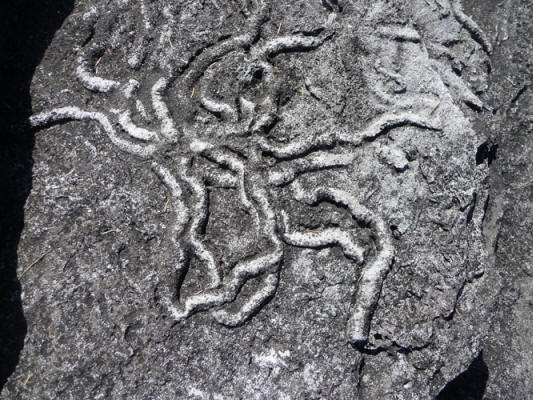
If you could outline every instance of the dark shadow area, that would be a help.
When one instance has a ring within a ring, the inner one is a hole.
[[[469,368],[446,385],[436,398],[436,400],[482,400],[484,395],[489,375],[488,368],[483,359],[482,351],[477,358],[473,360]]]
[[[40,62],[55,33],[68,15],[72,12],[74,0],[10,0],[1,2],[0,9],[0,209],[0,392],[17,365],[24,342],[27,327],[21,304],[21,286],[16,274],[17,266],[17,249],[24,222],[24,205],[32,185],[32,151],[34,144],[33,134],[14,127],[31,114],[30,86],[35,69]]]
[[[476,164],[478,165],[482,164],[486,159],[490,167],[492,162],[496,159],[498,144],[490,144],[488,141],[478,147],[476,155]]]

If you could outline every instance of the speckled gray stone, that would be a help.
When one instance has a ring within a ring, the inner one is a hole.
[[[94,0],[79,0],[57,34],[37,70],[32,83],[33,114],[26,123],[35,137],[32,189],[25,206],[25,226],[20,239],[18,264],[22,304],[28,328],[18,364],[1,393],[7,399],[431,399],[483,353],[489,366],[488,394],[499,400],[512,391],[490,373],[501,358],[501,332],[520,332],[530,326],[531,281],[524,280],[512,299],[517,274],[501,274],[511,252],[526,253],[530,247],[501,251],[499,234],[521,219],[520,234],[530,233],[530,212],[505,213],[504,169],[487,155],[499,135],[485,126],[507,125],[512,117],[498,118],[493,98],[510,90],[491,86],[502,55],[496,34],[469,16],[473,8],[456,0],[364,1]],[[526,205],[532,182],[525,179],[512,194]],[[513,312],[520,321],[505,329],[505,311],[518,302]],[[515,373],[526,374],[531,362],[525,357]],[[531,269],[516,260],[528,277]],[[528,345],[524,336],[516,348]]]

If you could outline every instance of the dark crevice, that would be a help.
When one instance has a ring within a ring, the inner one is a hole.
[[[208,192],[207,194],[206,192],[205,206],[206,214],[205,212],[205,217],[201,219],[197,228],[198,234],[199,232],[202,236],[206,234],[208,224],[211,217],[210,209],[211,197]]]
[[[482,351],[472,362],[466,371],[462,373],[446,385],[436,398],[436,400],[482,400],[484,395],[489,375],[489,370],[483,359]]]
[[[432,131],[440,131],[441,129],[423,125],[419,123],[413,122],[407,119],[403,119],[390,124],[384,128],[375,135],[369,136],[364,138],[364,141],[370,143],[375,141],[381,137],[385,136],[394,129],[406,126],[410,126],[415,127],[422,129],[426,129]]]
[[[313,249],[318,251],[326,249],[333,249],[339,247],[337,244],[333,243],[334,244],[327,244],[314,246]],[[286,244],[294,247],[299,248],[305,249],[307,247],[298,245],[292,243],[286,242],[284,238],[281,239],[286,243]]]
[[[480,165],[486,160],[487,160],[489,167],[495,159],[497,154],[498,144],[492,144],[488,142],[485,142],[479,146],[476,153],[476,165]]]
[[[408,355],[412,353],[417,351],[421,351],[425,349],[429,346],[429,343],[422,345],[423,346],[404,347],[400,345],[394,341],[387,340],[385,344],[383,345],[371,348],[360,348],[359,351],[364,354],[374,356],[385,352],[391,355],[397,354]]]
[[[487,142],[485,142],[478,147],[476,154],[476,165],[479,165],[483,163],[486,158],[487,160],[488,156],[488,146]]]
[[[468,224],[472,221],[476,205],[477,201],[477,194],[478,193],[474,192],[472,200],[470,204],[470,208],[468,211],[466,219],[466,223]]]
[[[357,388],[359,391],[361,387],[361,383],[363,376],[365,363],[365,359],[364,356],[361,360],[361,361],[358,368],[358,377],[357,384]]]
[[[446,39],[445,41],[441,43],[443,45],[450,48],[460,43],[462,41],[459,39]]]
[[[301,34],[302,36],[309,37],[318,37],[321,33],[325,31],[325,28],[321,27],[316,28],[316,29],[308,31],[302,30],[303,31],[297,30],[292,33],[297,34]]]
[[[511,104],[516,103],[523,94],[528,88],[528,86],[526,85],[524,85],[511,100]]]
[[[330,5],[328,1],[324,0],[322,0],[322,5],[327,11],[332,12],[334,11],[333,7]]]
[[[308,155],[315,152],[324,151],[328,151],[332,150],[336,147],[336,143],[332,142],[326,143],[318,143],[305,150],[300,153],[293,155],[279,156],[275,156],[274,151],[266,150],[262,151],[264,155],[272,157],[278,161],[276,162],[284,162],[295,161]],[[287,143],[279,142],[275,142],[272,139],[271,143],[275,143],[281,146],[287,145]]]
[[[473,110],[477,112],[479,112],[483,110],[483,108],[476,103],[468,100],[464,100],[465,104]]]
[[[488,165],[490,166],[494,160],[496,160],[498,145],[499,144],[493,144],[489,150],[488,157]]]
[[[342,13],[343,9],[343,8],[340,4],[339,6],[338,0],[322,0],[321,3],[324,8],[329,12],[337,12]]]
[[[375,356],[381,353],[385,352],[389,353],[393,353],[393,350],[389,347],[385,347],[381,346],[379,347],[373,348],[369,349],[369,348],[360,347],[358,350],[363,354],[369,355],[371,356]]]
[[[483,215],[481,223],[482,230],[484,229],[485,225],[485,220],[487,216],[489,206],[490,202],[490,195],[487,195],[485,202],[483,206]]]
[[[89,44],[93,39],[95,35],[95,29],[94,25],[91,24],[89,28],[89,33],[87,37],[83,42],[81,45],[81,48],[83,48]]]
[[[184,262],[185,267],[181,270],[177,272],[175,278],[174,283],[176,283],[172,286],[173,290],[173,294],[172,299],[179,302],[180,300],[181,293],[181,289],[188,274],[190,266],[190,260],[188,257],[185,263]]]

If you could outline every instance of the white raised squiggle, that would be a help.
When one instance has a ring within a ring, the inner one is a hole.
[[[177,275],[178,286],[162,290],[161,302],[175,320],[182,321],[198,312],[207,311],[220,323],[229,326],[241,325],[254,315],[276,292],[284,259],[284,246],[312,248],[338,246],[347,258],[362,268],[355,292],[355,302],[347,327],[349,342],[359,345],[366,343],[372,315],[380,295],[383,282],[394,260],[394,248],[389,227],[384,217],[364,206],[348,191],[320,186],[309,189],[300,184],[301,175],[332,168],[349,168],[354,162],[356,150],[383,137],[392,130],[403,127],[417,128],[433,135],[441,129],[441,123],[431,113],[436,101],[427,101],[415,108],[410,100],[395,101],[385,86],[396,84],[395,95],[407,91],[409,81],[397,72],[377,64],[373,73],[388,80],[378,88],[383,98],[388,99],[387,110],[358,131],[339,125],[320,133],[302,132],[294,141],[278,142],[267,135],[282,117],[280,110],[279,75],[274,69],[273,60],[280,53],[316,50],[333,36],[330,30],[258,40],[268,11],[267,1],[258,1],[256,14],[250,16],[246,31],[207,47],[185,65],[166,65],[166,75],[151,80],[152,87],[144,88],[135,79],[122,83],[96,76],[84,51],[75,74],[83,86],[94,92],[106,93],[111,104],[106,111],[84,111],[77,107],[63,107],[32,116],[29,123],[36,128],[64,121],[96,121],[118,149],[136,157],[150,160],[151,168],[166,188],[172,209],[169,233],[172,251],[176,253],[172,273]],[[209,193],[213,187],[236,191],[239,204],[253,220],[251,237],[258,243],[258,249],[254,255],[224,269],[206,240],[205,227],[210,217]],[[352,219],[368,227],[374,248],[357,240],[357,228],[326,227],[312,232],[293,228],[286,213],[278,209],[276,196],[290,183],[293,197],[312,207],[322,200],[347,210]],[[243,57],[243,80],[255,75],[261,78],[260,93],[248,92],[238,93],[235,99],[218,100],[209,90],[217,80],[221,58],[234,52]],[[423,39],[415,29],[406,25],[379,27],[376,35],[400,46],[422,46]],[[177,121],[173,112],[177,110],[216,114],[221,133],[214,134],[196,121]],[[482,103],[443,66],[436,61],[433,65],[452,90],[459,92],[463,100],[481,108]],[[191,265],[204,270],[208,281],[199,293],[188,295],[182,294],[181,287]],[[384,143],[377,154],[400,171],[408,165],[408,159],[397,149]],[[160,47],[173,48],[171,24],[176,23],[175,11],[168,6],[163,12],[166,22],[159,38]],[[227,306],[240,296],[242,287],[253,278],[257,278],[257,289],[232,313]],[[147,1],[140,0],[144,35],[152,28]],[[474,34],[481,37],[474,27],[455,6],[455,16]],[[136,46],[129,65],[134,69],[142,68]],[[145,107],[138,97],[148,92],[152,104]],[[232,135],[248,140],[239,149]],[[171,108],[166,99],[172,94],[174,102]]]
[[[79,80],[86,89],[96,92],[107,93],[119,87],[120,83],[116,81],[99,77],[94,74],[90,70],[88,66],[89,62],[84,56],[80,56],[78,60],[78,66],[76,70],[76,75]]]

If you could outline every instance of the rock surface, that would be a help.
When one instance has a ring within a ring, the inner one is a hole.
[[[18,281],[10,290],[12,302],[21,302],[27,329],[17,365],[0,394],[5,398],[244,399],[332,399],[531,398],[531,338],[525,333],[532,327],[531,148],[531,6],[520,0],[483,4],[443,0],[389,1],[293,1],[289,2],[210,0],[177,1],[79,0],[58,31],[34,74],[31,90],[32,114],[25,127],[12,128],[35,136],[30,193],[24,207],[24,226],[18,246]],[[460,373],[486,367],[475,392],[467,391],[471,382]]]
[[[533,340],[530,333],[533,326],[532,312],[533,308],[533,246],[531,210],[533,205],[533,171],[532,167],[533,129],[532,121],[533,111],[532,83],[533,73],[533,46],[531,42],[533,10],[529,1],[488,2],[481,7],[477,1],[465,2],[465,8],[493,36],[494,52],[492,59],[493,70],[487,94],[487,98],[493,110],[493,117],[478,123],[478,129],[485,129],[490,132],[487,156],[495,160],[491,165],[491,190],[492,204],[491,219],[495,222],[486,225],[494,250],[494,267],[497,271],[502,285],[494,323],[483,350],[483,356],[489,372],[485,399],[528,399],[533,397]]]

